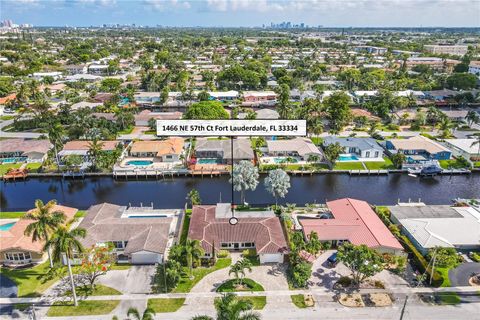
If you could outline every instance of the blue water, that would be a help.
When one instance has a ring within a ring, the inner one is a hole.
[[[216,158],[200,158],[197,160],[197,164],[217,164],[218,162]]]
[[[356,161],[360,160],[355,156],[353,155],[340,155],[338,159],[336,160],[339,161]]]
[[[297,163],[298,161],[297,159],[293,158],[292,157],[291,161],[286,161],[287,158],[285,157],[277,157],[273,159],[275,163]]]
[[[0,231],[7,231],[11,229],[15,224],[15,222],[11,222],[13,223],[9,223],[1,225],[0,226]]]
[[[127,162],[128,165],[141,166],[147,166],[153,164],[153,161],[147,160],[132,160]]]
[[[164,215],[144,215],[140,216],[136,215],[134,216],[130,216],[127,218],[164,218],[168,216]]]

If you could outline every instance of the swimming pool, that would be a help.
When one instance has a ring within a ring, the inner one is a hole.
[[[197,164],[217,164],[218,162],[219,161],[215,158],[200,158],[198,159],[197,160]]]
[[[0,159],[0,163],[7,164],[9,164],[19,162],[23,162],[28,158],[24,157],[12,157],[8,158],[4,158]]]
[[[126,163],[127,165],[140,166],[148,166],[154,163],[152,162],[154,161],[147,160],[131,160]]]
[[[283,163],[297,163],[298,161],[297,159],[293,158],[287,160],[287,157],[276,157],[272,159],[274,160],[274,162],[278,164]]]
[[[7,231],[11,229],[15,224],[15,222],[11,222],[13,223],[9,223],[0,225],[0,231]]]
[[[338,161],[358,161],[359,159],[355,155],[347,154],[342,154],[341,156],[340,154],[337,160]]]

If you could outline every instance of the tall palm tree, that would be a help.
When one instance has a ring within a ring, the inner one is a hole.
[[[70,260],[74,257],[74,252],[80,253],[84,251],[84,247],[78,239],[79,238],[85,238],[86,234],[86,230],[82,228],[77,228],[69,231],[66,226],[60,226],[50,238],[45,245],[45,249],[51,247],[53,248],[53,259],[56,261],[61,261],[63,255],[66,257],[74,303],[75,306],[79,306],[78,305],[75,289],[75,286],[72,272]]]
[[[237,299],[236,295],[232,293],[228,293],[223,295],[220,299],[215,301],[215,307],[217,311],[217,320],[260,320],[261,318],[259,314],[251,311],[254,308],[251,302],[247,300],[241,300]]]
[[[66,218],[64,213],[60,211],[52,211],[53,208],[56,204],[56,200],[51,200],[45,205],[42,200],[35,200],[35,209],[25,214],[22,219],[34,220],[26,228],[24,233],[28,236],[32,236],[32,241],[37,241],[41,240],[48,242],[50,236],[60,225],[64,223]],[[53,263],[51,255],[51,251],[49,247],[45,247],[48,254],[51,269],[53,267]]]
[[[93,139],[92,141],[88,143],[88,153],[90,160],[92,164],[92,167],[94,171],[97,169],[97,163],[100,156],[103,151],[103,145],[105,144],[97,139]]]
[[[47,123],[47,134],[50,142],[54,147],[55,156],[57,164],[59,167],[58,149],[62,147],[63,143],[63,141],[62,140],[65,134],[65,130],[62,125],[58,122]]]
[[[190,270],[190,275],[192,276],[193,261],[198,259],[202,256],[204,255],[204,251],[201,246],[199,240],[193,240],[187,239],[185,244],[183,248],[184,253],[186,256],[187,264]]]
[[[140,315],[140,313],[137,308],[130,307],[127,312],[127,316],[130,318],[132,316],[137,320],[154,320],[155,314],[156,314],[154,310],[151,308],[146,308],[142,315]]]

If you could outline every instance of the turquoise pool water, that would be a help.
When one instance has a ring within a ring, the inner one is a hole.
[[[9,164],[19,162],[23,162],[27,159],[24,157],[13,157],[9,158],[4,158],[0,159],[0,163],[7,164]]]
[[[153,164],[153,161],[147,160],[132,160],[127,162],[127,165],[140,166],[147,166]]]
[[[352,155],[340,155],[337,161],[357,161],[359,160],[356,156]]]
[[[7,231],[11,229],[15,224],[15,222],[11,222],[13,223],[9,223],[0,225],[0,231]]]
[[[216,158],[201,158],[197,159],[197,164],[217,164],[218,162]]]
[[[273,159],[275,163],[297,163],[298,161],[297,159],[293,158],[289,161],[288,162],[286,157],[276,157]]]

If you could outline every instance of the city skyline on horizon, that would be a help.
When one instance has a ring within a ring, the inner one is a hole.
[[[259,27],[286,22],[297,24],[303,23],[313,27],[322,26],[326,28],[370,27],[401,28],[437,27],[441,28],[456,27],[480,27],[480,1],[476,0],[413,0],[401,1],[397,0],[379,1],[367,0],[349,1],[316,0],[306,1],[284,0],[214,0],[198,1],[176,0],[149,0],[133,1],[111,0],[0,0],[1,9],[8,14],[2,15],[1,20],[11,20],[18,24],[31,24],[35,26],[69,27],[83,27],[109,25],[122,25],[178,27]],[[469,6],[477,6],[479,10],[464,10]],[[425,14],[424,9],[428,9],[430,14]]]

